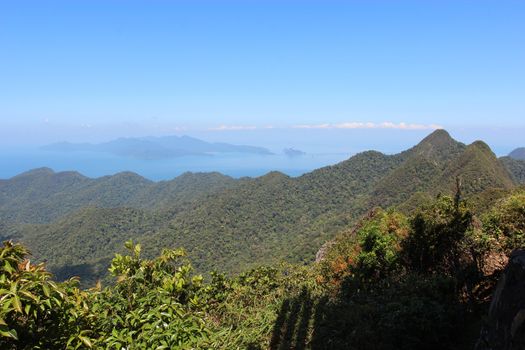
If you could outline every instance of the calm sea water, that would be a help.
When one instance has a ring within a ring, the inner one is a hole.
[[[56,171],[74,170],[90,177],[96,177],[113,174],[123,171],[132,171],[152,180],[164,180],[171,179],[187,171],[196,172],[206,172],[217,171],[235,177],[249,176],[253,177],[263,175],[270,171],[277,170],[292,176],[297,176],[323,166],[334,164],[348,158],[349,154],[311,154],[295,157],[288,157],[284,155],[257,155],[235,154],[208,156],[196,156],[157,160],[143,160],[117,156],[101,153],[59,153],[36,150],[19,150],[13,151],[5,150],[0,152],[0,178],[5,179],[34,168],[43,167],[49,167]]]

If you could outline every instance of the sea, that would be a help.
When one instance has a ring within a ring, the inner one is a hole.
[[[235,178],[260,176],[272,171],[279,171],[294,177],[328,165],[332,165],[349,158],[351,154],[339,153],[330,153],[308,154],[293,157],[282,154],[265,155],[243,154],[218,154],[206,156],[189,156],[165,159],[146,160],[119,156],[98,152],[53,152],[36,149],[20,149],[16,150],[0,150],[0,179],[7,179],[29,170],[42,167],[48,167],[57,172],[62,171],[77,171],[86,176],[94,178],[126,171],[132,171],[144,177],[155,181],[172,179],[185,172],[218,172]]]

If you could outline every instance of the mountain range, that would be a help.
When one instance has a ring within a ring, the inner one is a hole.
[[[276,171],[260,177],[235,179],[216,173],[186,173],[170,181],[153,182],[132,173],[122,173],[96,179],[87,178],[76,172],[56,173],[46,168],[33,170],[0,182],[0,237],[20,240],[29,246],[37,259],[47,259],[49,268],[61,279],[80,274],[87,284],[105,276],[110,257],[130,238],[142,242],[146,255],[154,256],[163,247],[184,247],[199,271],[215,270],[237,272],[259,264],[283,260],[304,263],[312,262],[319,247],[372,208],[396,206],[400,210],[407,212],[441,193],[452,194],[456,191],[456,180],[461,179],[461,194],[473,202],[480,211],[490,202],[525,182],[525,162],[508,157],[498,158],[482,140],[466,145],[451,138],[445,130],[437,130],[410,149],[395,155],[387,155],[374,151],[361,152],[340,163],[312,171],[299,177],[290,177]]]
[[[248,146],[244,145],[234,145],[226,143],[212,143],[188,136],[167,136],[163,137],[121,138],[100,144],[60,142],[41,147],[42,150],[57,152],[102,152],[120,156],[130,157],[142,159],[160,159],[187,156],[204,156],[219,153],[241,153],[265,155],[273,154],[268,150],[261,147]]]

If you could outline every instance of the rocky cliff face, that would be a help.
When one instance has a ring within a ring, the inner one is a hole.
[[[511,255],[507,266],[495,290],[489,311],[489,316],[486,323],[481,332],[480,338],[476,346],[476,350],[512,350],[525,349],[525,250],[516,250]]]

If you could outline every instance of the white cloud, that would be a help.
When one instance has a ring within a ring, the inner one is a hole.
[[[329,124],[308,124],[294,125],[293,128],[304,129],[387,129],[410,130],[432,130],[444,128],[442,126],[435,124],[424,124],[406,123],[402,122],[398,123],[386,122],[377,123],[369,122],[343,122],[345,123]]]
[[[282,126],[266,125],[262,126],[246,125],[225,125],[225,124],[213,127],[207,129],[211,131],[238,131],[253,130],[276,129],[285,129],[289,128],[296,129],[369,129],[385,129],[408,130],[429,130],[442,129],[443,127],[437,124],[423,124],[399,122],[400,123],[386,122],[345,122],[341,123],[306,124],[301,124],[289,126]]]
[[[250,130],[254,130],[258,128],[256,126],[238,125],[220,125],[220,126],[212,128],[209,128],[209,130],[218,131],[231,131]]]
[[[334,127],[330,124],[312,124],[314,125],[308,124],[304,124],[300,125],[296,125],[291,128],[308,129],[329,129]]]

